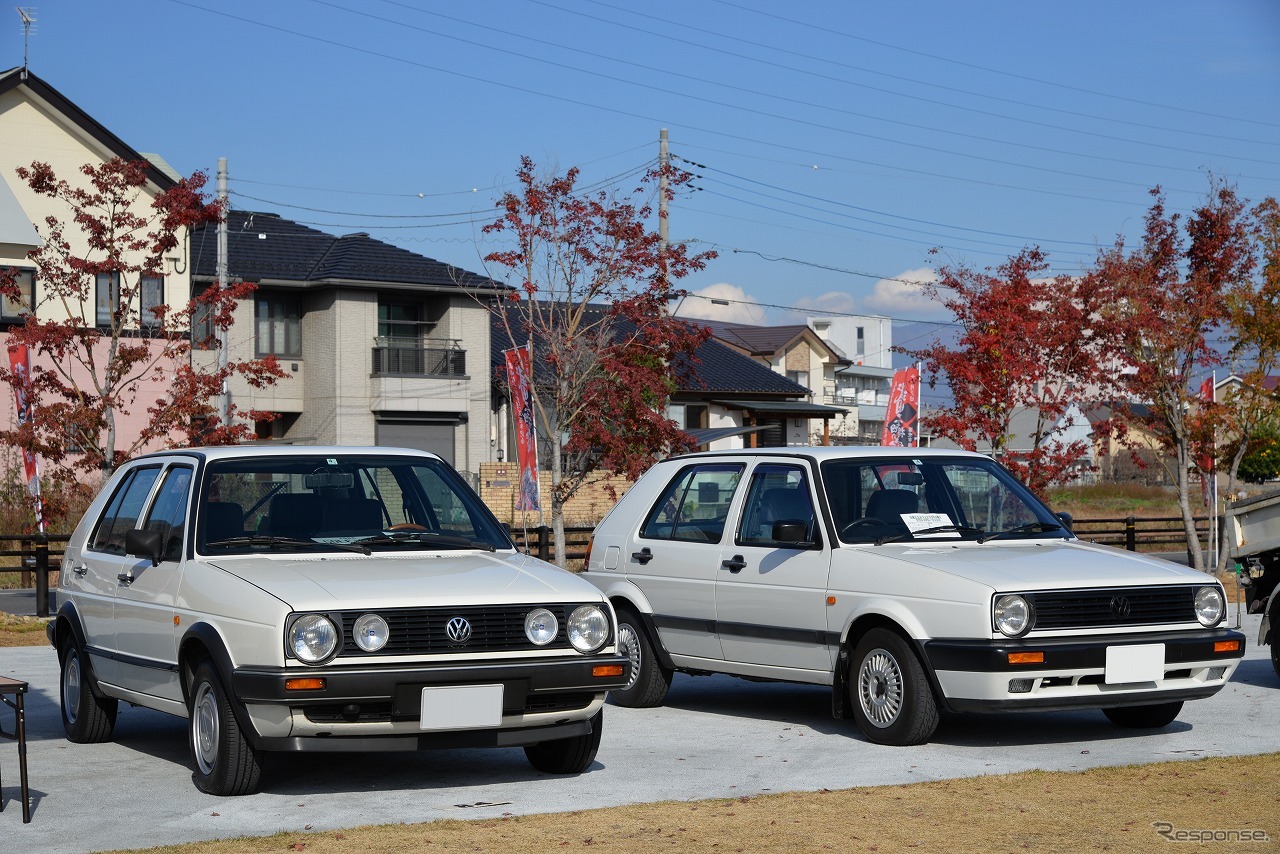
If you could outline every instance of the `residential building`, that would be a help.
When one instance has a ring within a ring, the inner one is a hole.
[[[358,233],[335,236],[273,214],[233,210],[228,213],[228,276],[258,284],[252,298],[239,306],[228,349],[230,359],[276,355],[289,377],[268,388],[255,389],[239,378],[229,385],[236,407],[279,413],[279,419],[257,424],[260,439],[326,444],[369,444],[414,447],[437,453],[460,470],[477,472],[479,463],[490,458],[489,300],[507,289],[506,285]],[[192,282],[197,291],[216,285],[216,226],[193,230],[190,243]],[[208,350],[199,356],[213,360],[217,354]]]

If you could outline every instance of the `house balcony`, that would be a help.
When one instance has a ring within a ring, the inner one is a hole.
[[[420,342],[414,339],[378,338],[372,351],[372,376],[377,377],[444,377],[461,378],[466,376],[466,352],[457,340]]]

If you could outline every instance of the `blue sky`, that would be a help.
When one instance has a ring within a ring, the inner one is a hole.
[[[671,236],[722,253],[706,271],[685,281],[694,292],[730,300],[724,307],[693,298],[686,306],[749,322],[795,322],[787,307],[886,314],[899,319],[941,319],[902,281],[924,277],[937,261],[992,266],[1031,243],[1047,250],[1055,273],[1076,271],[1119,234],[1138,236],[1152,185],[1165,186],[1171,208],[1187,212],[1205,194],[1210,173],[1231,181],[1252,201],[1280,192],[1280,5],[1266,0],[1183,2],[771,2],[764,0],[476,0],[467,3],[418,0],[116,0],[110,3],[49,0],[35,5],[30,68],[138,150],[161,153],[179,172],[214,171],[219,156],[229,158],[233,206],[282,214],[334,233],[361,231],[465,268],[483,270],[482,227],[525,153],[545,168],[582,167],[583,185],[629,188],[657,155],[659,128],[669,128],[672,152],[700,177],[671,210]],[[21,65],[24,45],[17,12],[0,9],[0,66]]]

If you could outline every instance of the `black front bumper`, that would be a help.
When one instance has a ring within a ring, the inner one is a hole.
[[[627,681],[630,661],[625,657],[608,655],[568,660],[543,659],[522,661],[501,660],[490,663],[474,662],[432,665],[324,666],[309,668],[237,668],[232,675],[233,692],[240,703],[299,706],[391,703],[393,717],[416,717],[419,689],[430,686],[504,684],[504,712],[520,712],[532,701],[561,694],[596,694],[623,687]],[[300,690],[288,689],[287,680],[301,678],[324,679],[324,687]],[[622,666],[622,676],[593,676],[593,669],[602,666]]]
[[[1107,647],[1163,643],[1165,647],[1165,666],[1219,659],[1226,660],[1242,658],[1245,651],[1245,636],[1239,632],[1220,628],[1205,630],[1059,638],[979,640],[957,639],[939,639],[924,641],[924,650],[931,670],[1014,673],[1027,670],[1065,670],[1094,669],[1105,667]],[[1033,666],[1009,664],[1009,653],[1044,652],[1044,662]],[[1224,641],[1239,641],[1238,649],[1230,652],[1214,652],[1215,644]]]

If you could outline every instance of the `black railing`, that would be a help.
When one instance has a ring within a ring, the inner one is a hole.
[[[523,528],[510,527],[509,532],[518,549],[523,552],[550,562],[555,562],[553,530],[550,526],[542,526]],[[595,527],[565,527],[565,567],[574,570],[582,569],[581,563],[586,555],[586,547]]]
[[[1154,517],[1141,518],[1130,515],[1126,517],[1077,519],[1072,522],[1073,533],[1083,539],[1098,543],[1120,546],[1131,551],[1136,551],[1141,547],[1165,545],[1186,545],[1186,536],[1182,516]],[[1197,535],[1207,540],[1209,518],[1204,516],[1193,517]]]
[[[28,534],[24,535],[0,535],[0,543],[18,543],[20,548],[0,550],[0,557],[20,557],[20,567],[0,567],[0,572],[20,574],[20,586],[29,590],[33,581],[36,594],[36,616],[48,617],[49,572],[60,570],[65,543],[70,539],[69,535]]]
[[[372,352],[372,375],[427,376],[466,376],[466,351],[455,347],[436,347],[388,345],[373,347]]]

